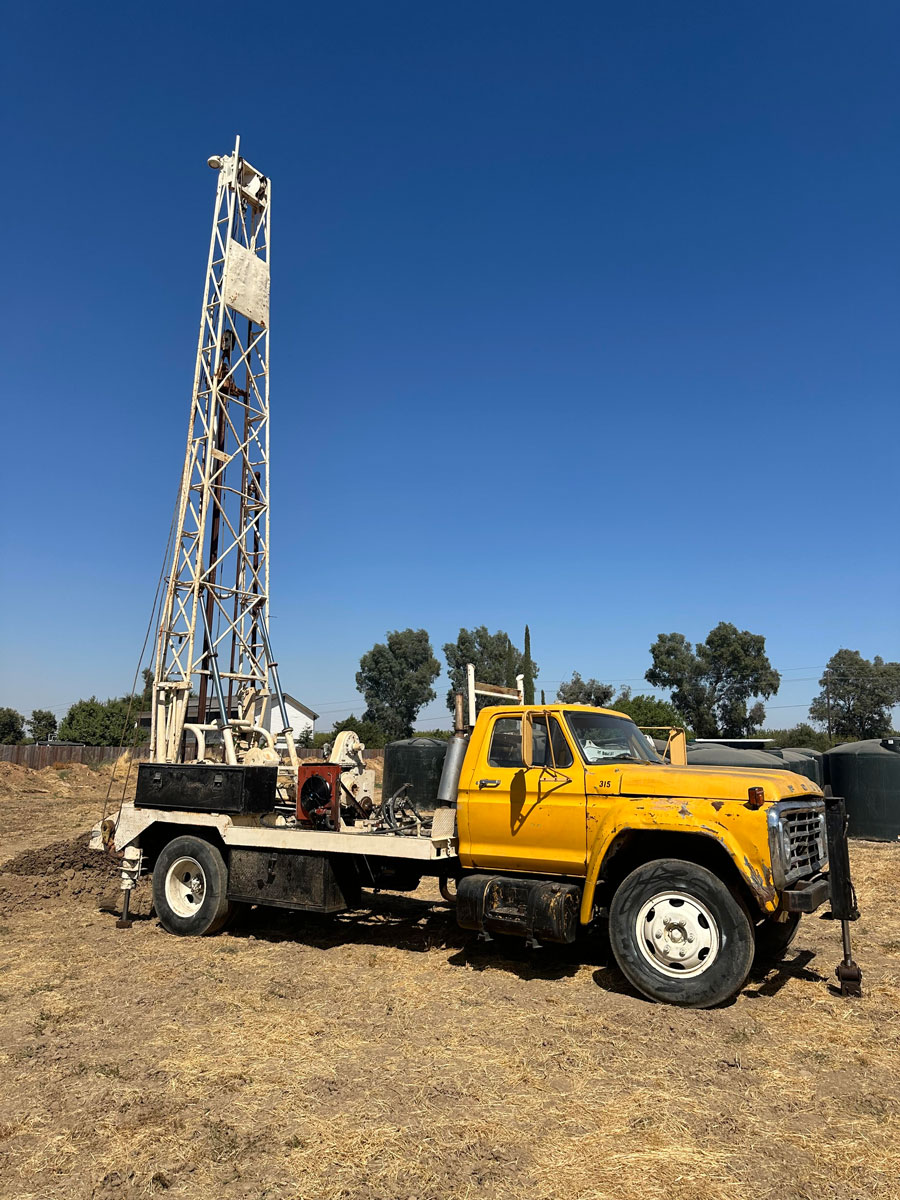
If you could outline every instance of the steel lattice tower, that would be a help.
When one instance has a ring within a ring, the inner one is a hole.
[[[205,733],[221,729],[227,762],[239,762],[252,748],[255,758],[273,759],[270,737],[262,726],[273,696],[279,704],[290,761],[296,764],[296,754],[268,636],[269,559],[269,314],[271,181],[241,157],[239,137],[232,155],[211,157],[208,164],[219,172],[205,284],[185,459],[173,531],[172,549],[156,643],[151,743],[153,761],[179,762],[183,759],[185,729],[197,739],[199,757],[205,757]],[[187,712],[192,690],[196,696],[197,714]]]

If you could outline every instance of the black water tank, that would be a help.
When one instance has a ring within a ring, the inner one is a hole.
[[[388,798],[407,782],[412,785],[407,794],[419,812],[433,813],[448,742],[437,738],[422,737],[402,740],[390,743],[385,747],[382,797]]]
[[[806,754],[791,748],[784,748],[780,752],[786,767],[797,774],[803,775],[821,786],[821,769],[818,763],[811,757]]]
[[[789,748],[793,753],[805,755],[814,765],[815,771],[815,775],[810,777],[814,779],[820,787],[824,786],[824,775],[823,752],[807,747],[791,747]]]
[[[688,765],[731,767],[754,770],[784,770],[789,769],[788,765],[781,757],[758,750],[745,750],[716,744],[702,743],[689,743],[687,750]]]
[[[840,745],[826,752],[824,758],[826,779],[836,796],[843,796],[846,801],[850,836],[878,840],[894,840],[900,837],[900,738],[875,739]]]

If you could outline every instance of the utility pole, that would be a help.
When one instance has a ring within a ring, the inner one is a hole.
[[[207,732],[221,732],[227,763],[238,763],[251,748],[269,760],[276,758],[265,723],[273,693],[279,708],[290,762],[296,764],[296,752],[268,635],[269,565],[269,318],[271,181],[241,157],[239,137],[232,154],[208,159],[218,178],[205,282],[187,440],[165,596],[157,632],[150,755],[155,762],[182,762],[185,731],[196,739],[198,758],[204,758]],[[195,691],[197,712],[188,719],[188,704]]]
[[[830,668],[826,668],[825,673],[825,687],[826,703],[827,725],[827,733],[829,745],[833,745],[832,732],[832,723],[830,693]]]

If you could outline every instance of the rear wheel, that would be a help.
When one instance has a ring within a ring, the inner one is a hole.
[[[183,936],[210,935],[220,930],[229,918],[232,908],[227,899],[227,868],[222,855],[216,846],[198,837],[188,835],[176,838],[165,846],[158,856],[153,872],[153,897],[158,918],[166,931]]]
[[[684,860],[666,859],[643,864],[625,878],[612,899],[609,923],[610,942],[619,967],[634,987],[653,1000],[688,1007],[712,1007],[733,997],[745,983],[753,960],[754,945],[753,928],[745,906],[720,878],[704,867]]]

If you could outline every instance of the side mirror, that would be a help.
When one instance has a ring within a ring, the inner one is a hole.
[[[530,711],[523,714],[521,725],[521,758],[525,769],[530,769],[533,765],[533,715]]]

